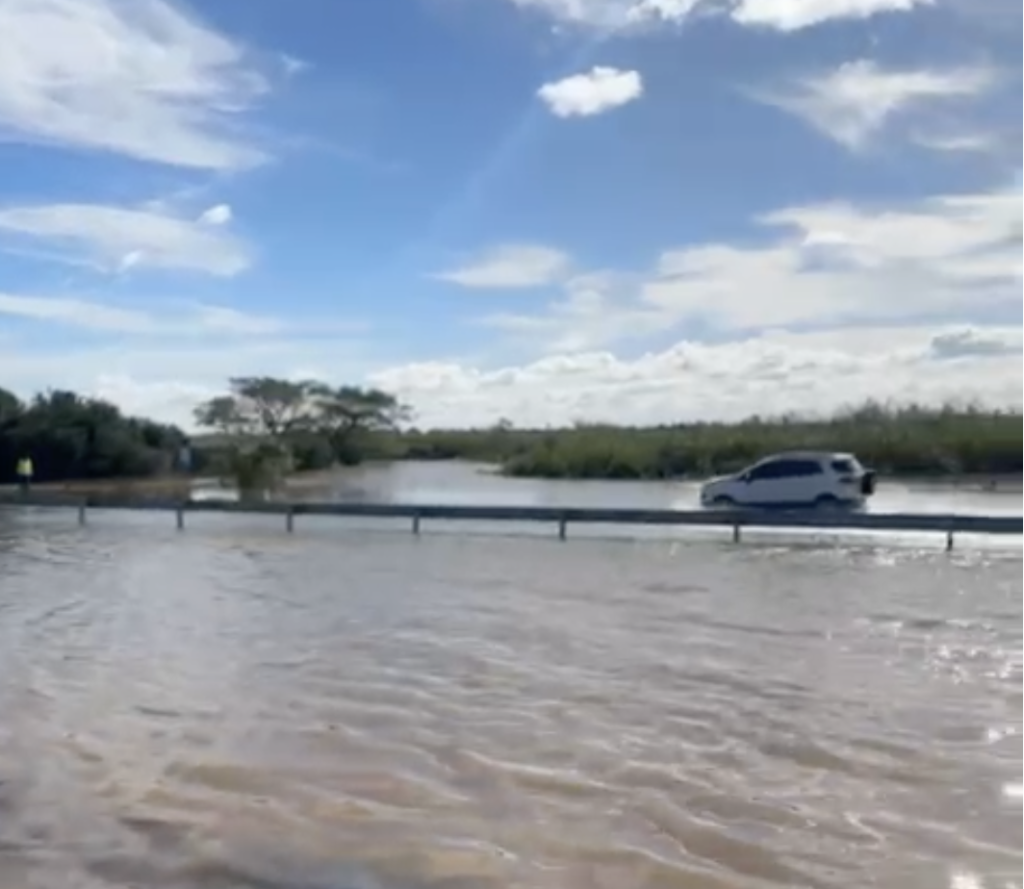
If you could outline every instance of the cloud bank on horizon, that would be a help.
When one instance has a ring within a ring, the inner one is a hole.
[[[207,0],[0,0],[0,386],[25,395],[46,388],[70,388],[112,400],[130,411],[188,424],[194,403],[221,390],[228,376],[259,373],[381,385],[412,403],[420,425],[561,424],[584,420],[642,423],[837,409],[866,400],[971,401],[1020,409],[1022,396],[1022,236],[1020,4],[1017,0],[493,0],[289,5],[267,0],[227,6]]]

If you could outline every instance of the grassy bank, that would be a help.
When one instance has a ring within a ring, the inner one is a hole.
[[[764,455],[780,451],[805,449],[853,452],[881,473],[909,478],[1019,477],[1022,470],[1022,420],[1020,412],[995,412],[972,409],[888,409],[872,406],[824,420],[752,420],[734,424],[699,424],[654,428],[586,426],[554,431],[529,431],[501,428],[484,431],[429,432],[402,436],[401,457],[424,459],[468,459],[500,463],[506,475],[556,479],[640,479],[699,478],[740,469]]]

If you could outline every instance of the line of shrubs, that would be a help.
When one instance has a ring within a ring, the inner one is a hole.
[[[808,449],[853,452],[866,464],[885,474],[924,477],[959,475],[1019,475],[1022,471],[1022,413],[950,407],[940,409],[915,407],[897,409],[870,405],[822,421],[793,418],[751,420],[734,424],[696,424],[650,428],[582,426],[561,430],[517,430],[505,426],[483,431],[426,432],[405,435],[400,442],[402,457],[420,459],[466,459],[500,464],[507,475],[559,479],[657,479],[705,476],[738,470],[770,452]]]

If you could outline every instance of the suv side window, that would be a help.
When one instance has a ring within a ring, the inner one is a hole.
[[[799,461],[792,461],[790,465],[791,467],[790,476],[795,477],[811,477],[823,474],[822,466],[818,461],[812,460],[801,460]]]
[[[781,459],[768,462],[754,468],[750,474],[750,481],[761,481],[811,477],[822,474],[821,466],[817,461],[809,460],[799,460]]]
[[[754,467],[749,473],[749,480],[752,482],[765,481],[779,478],[778,471],[781,461],[771,461]]]
[[[790,473],[789,468],[792,461],[782,460],[773,460],[762,464],[753,470],[750,477],[752,481],[762,481],[775,480],[789,477]]]

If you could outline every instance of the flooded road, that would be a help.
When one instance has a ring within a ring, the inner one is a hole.
[[[0,513],[0,887],[15,889],[756,889],[763,887],[1019,889],[1022,882],[1022,587],[1020,547],[966,548],[952,555],[912,543],[817,547],[781,539],[739,547],[711,540],[543,539],[497,535],[379,533],[326,520],[287,537],[274,522],[209,516],[177,535],[164,515],[102,515],[82,530],[61,513]]]
[[[312,483],[298,485],[290,496],[300,499],[466,505],[506,505],[540,507],[602,507],[610,505],[639,508],[688,510],[700,508],[700,482],[560,481],[502,477],[491,466],[453,462],[411,462],[371,465],[324,476],[314,476]],[[993,481],[991,490],[983,481],[955,486],[941,483],[906,482],[883,477],[869,506],[873,512],[948,512],[1021,515],[1022,493],[1020,479]]]

